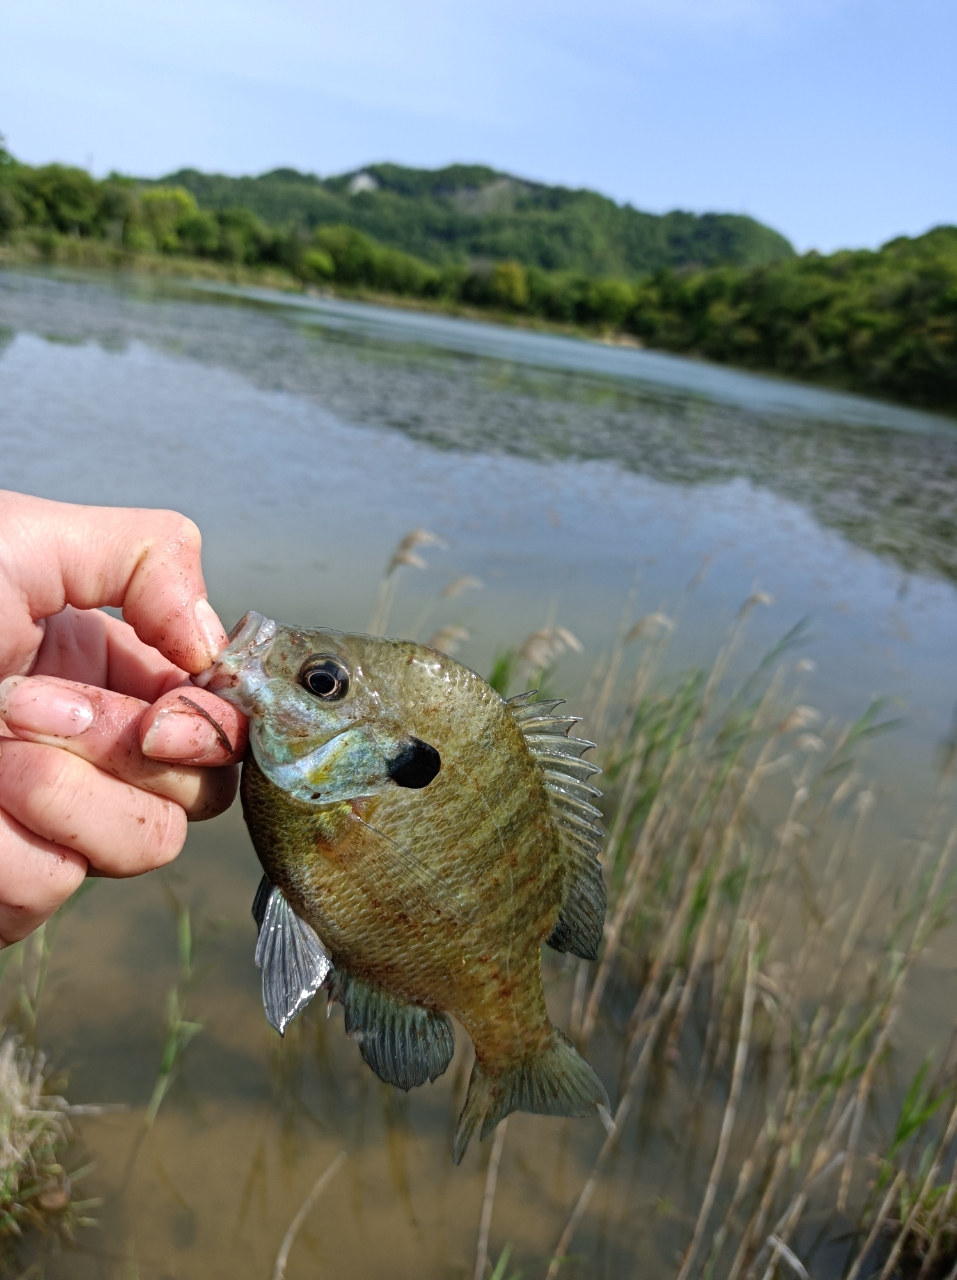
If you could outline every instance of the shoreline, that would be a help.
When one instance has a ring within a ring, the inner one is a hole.
[[[531,332],[573,337],[600,345],[659,352],[723,369],[732,369],[796,385],[859,395],[883,403],[931,413],[957,422],[957,408],[927,406],[906,398],[886,395],[848,379],[796,377],[767,366],[714,360],[694,349],[683,350],[665,346],[651,346],[624,330],[562,323],[504,309],[471,306],[456,302],[381,292],[365,288],[306,284],[286,268],[221,263],[204,258],[133,251],[96,240],[64,237],[45,250],[32,241],[0,243],[0,270],[22,268],[61,268],[266,288],[302,296],[363,302],[410,312],[428,313],[495,324]]]

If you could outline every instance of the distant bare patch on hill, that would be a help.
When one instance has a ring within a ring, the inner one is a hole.
[[[794,249],[782,235],[749,217],[737,214],[672,212],[656,216],[616,202],[591,190],[544,185],[478,165],[454,165],[430,171],[383,163],[325,179],[284,167],[256,177],[229,177],[185,169],[160,179],[161,184],[188,188],[202,209],[217,211],[243,206],[272,226],[296,226],[309,233],[325,225],[349,225],[385,244],[436,265],[488,263],[509,260],[545,270],[632,277],[667,267],[760,266],[794,257]]]

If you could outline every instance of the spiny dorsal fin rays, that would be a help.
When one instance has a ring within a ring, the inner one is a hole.
[[[525,736],[530,748],[537,755],[541,755],[551,752],[576,759],[582,756],[584,752],[593,748],[595,744],[587,740],[568,736],[568,734],[536,733],[526,733]],[[598,771],[596,766],[590,765],[593,770]]]
[[[600,822],[603,818],[602,812],[587,800],[571,794],[568,790],[563,791],[553,783],[546,780],[546,790],[561,796],[563,812],[573,812],[588,819],[595,819]],[[594,792],[595,788],[589,788],[589,792]]]
[[[576,799],[585,800],[589,797],[599,798],[602,793],[588,782],[574,777],[561,769],[545,768],[546,789],[553,795],[563,798],[568,795]]]
[[[550,715],[555,708],[565,703],[565,699],[544,699],[537,702],[530,701],[537,695],[537,690],[532,690],[505,700],[513,716],[519,724],[528,719],[539,719]]]
[[[575,828],[586,837],[597,843],[601,840],[603,833],[599,827],[592,821],[576,812],[570,810],[567,806],[563,806],[563,811],[561,815],[561,821],[563,825],[568,824]]]
[[[580,717],[559,717],[552,714],[562,700],[533,701],[534,691],[508,700],[509,709],[525,740],[527,747],[541,768],[552,818],[565,854],[566,886],[559,920],[547,942],[557,950],[571,952],[586,959],[596,959],[603,929],[606,895],[599,859],[601,831],[591,819],[601,819],[601,813],[589,800],[602,794],[586,780],[602,771],[596,766],[580,757],[595,744],[569,735]]]
[[[601,853],[601,847],[594,836],[586,836],[580,831],[575,831],[570,827],[565,827],[562,822],[562,837],[565,845],[571,845],[586,852],[595,858]]]
[[[555,717],[551,714],[557,706],[564,705],[565,699],[548,699],[537,702],[528,701],[535,696],[536,691],[532,690],[506,700],[513,718],[519,726],[532,753],[540,757],[547,757],[552,750],[564,756],[579,756],[596,745],[591,741],[571,736],[569,732],[572,726],[582,721],[578,716]],[[601,773],[600,768],[588,762],[581,762],[593,774]]]
[[[527,735],[537,735],[549,733],[559,733],[566,737],[570,729],[576,724],[581,722],[581,717],[565,716],[566,717],[557,716],[553,717],[543,717],[525,720],[521,722],[523,732]]]
[[[515,710],[519,709],[523,707],[536,697],[537,693],[537,689],[532,689],[505,699],[507,704],[514,714]]]
[[[594,836],[586,836],[584,831],[578,831],[573,827],[567,827],[559,818],[560,835],[565,846],[573,846],[577,849],[583,849],[595,859],[599,854],[601,847]]]
[[[580,779],[584,781],[600,773],[602,769],[588,761],[582,760],[575,755],[553,751],[548,747],[542,747],[534,739],[528,743],[530,750],[537,758],[544,767],[563,772],[567,771],[572,779],[576,781]]]

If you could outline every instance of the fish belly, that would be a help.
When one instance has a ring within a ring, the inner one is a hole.
[[[369,805],[358,823],[355,805],[309,806],[293,800],[267,780],[252,761],[246,761],[241,798],[255,848],[268,877],[284,891],[295,911],[312,925],[330,952],[334,965],[409,1002],[452,1013],[468,1031],[478,1055],[492,1068],[519,1059],[548,1032],[549,1026],[541,980],[541,944],[553,928],[560,905],[561,869],[557,847],[548,824],[518,815],[504,824],[510,837],[508,851],[460,839],[446,829],[447,846],[436,853],[425,838],[414,843],[386,805]],[[440,874],[409,885],[359,874],[378,837],[414,844],[425,868],[439,864]]]

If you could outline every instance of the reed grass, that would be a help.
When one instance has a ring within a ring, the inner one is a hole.
[[[582,1241],[629,1124],[638,1123],[650,1079],[697,1055],[683,1090],[689,1134],[706,1099],[722,1098],[720,1122],[674,1272],[676,1280],[769,1280],[781,1273],[815,1275],[815,1257],[836,1249],[841,1262],[827,1274],[931,1277],[957,1274],[957,1062],[952,1059],[931,1081],[929,1064],[907,1092],[893,1141],[882,1155],[877,1122],[901,1011],[928,944],[951,917],[957,888],[953,871],[957,826],[952,766],[943,768],[936,802],[896,868],[865,863],[877,800],[861,758],[870,740],[894,727],[879,700],[843,729],[801,700],[801,680],[812,664],[796,657],[808,630],[801,622],[744,678],[733,683],[751,611],[773,601],[757,591],[746,601],[710,670],[664,680],[660,671],[676,622],[661,609],[636,620],[623,618],[614,649],[597,665],[583,699],[585,735],[604,744],[597,757],[604,770],[606,837],[604,864],[610,899],[599,963],[575,962],[568,1024],[579,1047],[617,1062],[618,1097],[602,1144],[560,1227],[545,1276],[590,1274]],[[498,654],[491,680],[502,693],[554,679],[560,643],[534,664],[527,657],[545,637],[540,631]],[[504,1125],[493,1146],[482,1204],[475,1277],[488,1275],[494,1198],[503,1186]]]
[[[0,1275],[4,1264],[3,1251],[28,1228],[51,1229],[71,1240],[76,1227],[97,1225],[90,1213],[102,1203],[98,1198],[78,1199],[75,1194],[76,1184],[91,1171],[92,1165],[68,1171],[64,1164],[72,1144],[71,1116],[92,1117],[129,1110],[126,1104],[69,1104],[54,1088],[59,1087],[35,1041],[55,940],[63,920],[89,888],[88,883],[69,903],[30,936],[0,953],[0,995],[6,1008],[0,1019]],[[194,977],[193,944],[189,912],[165,886],[177,917],[178,977],[167,998],[167,1033],[160,1068],[145,1117],[144,1132],[151,1127],[186,1046],[202,1025],[184,1021],[184,1002]]]
[[[148,1130],[152,1128],[188,1045],[203,1029],[204,1024],[185,1018],[189,994],[194,982],[193,933],[189,907],[179,902],[167,884],[167,895],[176,918],[178,965],[177,979],[167,993],[164,1043],[158,1072],[144,1118],[144,1129]]]
[[[727,689],[749,611],[767,600],[756,594],[746,604],[710,672],[679,677],[666,688],[654,674],[672,628],[658,626],[651,640],[647,618],[625,630],[596,687],[588,736],[604,738],[609,908],[600,962],[579,965],[571,1001],[571,1030],[583,1050],[624,1021],[615,1121],[571,1207],[546,1274],[553,1280],[580,1232],[626,1123],[638,1110],[652,1062],[665,1072],[695,1045],[700,1053],[694,1086],[686,1089],[688,1133],[705,1090],[724,1098],[723,1114],[698,1207],[675,1268],[677,1280],[813,1274],[813,1253],[837,1246],[844,1257],[835,1275],[946,1275],[957,1265],[957,1080],[953,1062],[931,1082],[927,1063],[906,1094],[893,1142],[880,1158],[871,1107],[893,1047],[893,1034],[915,973],[932,938],[947,922],[955,904],[953,778],[943,774],[936,802],[900,871],[862,873],[862,853],[876,800],[858,765],[866,741],[890,727],[877,702],[847,729],[817,728],[823,717],[800,701],[800,666],[792,656],[806,629],[795,627],[749,677]],[[635,638],[648,646],[624,682],[625,648]],[[748,1093],[766,1103],[763,1116]]]
[[[957,842],[953,758],[943,764],[937,801],[896,868],[862,867],[876,802],[860,759],[870,740],[894,727],[878,699],[846,728],[830,724],[801,698],[801,679],[814,665],[795,656],[809,629],[800,621],[746,677],[733,681],[752,612],[774,602],[756,589],[743,604],[710,669],[664,680],[660,672],[682,608],[633,616],[630,596],[612,651],[597,663],[582,699],[585,735],[598,741],[606,792],[604,869],[610,897],[599,963],[577,962],[570,1000],[569,1032],[585,1053],[597,1042],[617,1062],[618,1093],[604,1140],[570,1206],[544,1275],[582,1274],[580,1241],[629,1124],[638,1123],[650,1077],[698,1054],[684,1102],[689,1133],[706,1099],[721,1098],[721,1121],[674,1271],[676,1280],[770,1280],[782,1270],[807,1277],[814,1255],[838,1241],[843,1275],[957,1275],[957,1055],[929,1082],[929,1064],[908,1089],[892,1143],[882,1156],[872,1110],[894,1050],[894,1029],[930,939],[949,921],[957,888],[951,868]],[[557,660],[579,642],[552,620],[521,642],[498,650],[489,681],[502,694],[536,686],[554,695]],[[502,1184],[504,1123],[492,1144],[481,1207],[474,1277],[488,1276],[495,1197]],[[388,617],[405,539],[383,580],[375,618]]]
[[[313,1209],[326,1188],[332,1181],[348,1157],[346,1151],[340,1151],[324,1172],[320,1175],[294,1217],[282,1240],[273,1269],[273,1280],[284,1280],[289,1256],[297,1234]]]
[[[44,1055],[24,1042],[24,1037],[8,1030],[0,1035],[0,1275],[12,1257],[11,1249],[28,1229],[51,1231],[66,1239],[72,1239],[76,1228],[95,1224],[89,1213],[100,1205],[100,1199],[79,1199],[75,1194],[76,1184],[91,1171],[89,1166],[71,1169],[65,1167],[71,1140],[70,1116],[98,1112],[100,1107],[71,1107],[58,1092]]]

